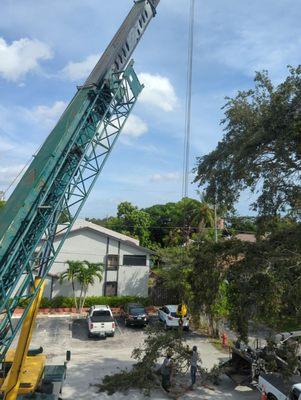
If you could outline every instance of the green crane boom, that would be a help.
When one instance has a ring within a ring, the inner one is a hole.
[[[150,21],[154,16],[159,0],[138,0],[134,5],[123,23],[84,84],[78,91],[41,148],[12,194],[0,215],[0,363],[4,357],[13,339],[20,328],[25,317],[53,262],[103,167],[143,87],[140,83],[133,69],[132,54]],[[27,300],[23,314],[15,326],[12,321],[14,311],[23,300]],[[58,231],[58,224],[63,215],[65,222],[60,229],[60,241],[54,246],[54,238]],[[35,286],[34,282],[37,275],[41,278],[40,285]],[[29,287],[36,287],[33,291],[28,291]]]

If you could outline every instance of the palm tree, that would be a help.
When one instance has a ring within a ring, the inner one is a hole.
[[[208,202],[204,194],[198,190],[196,191],[200,198],[200,205],[196,216],[195,217],[195,223],[197,227],[198,225],[198,232],[200,233],[206,228],[213,228],[215,223],[214,208],[214,206]]]
[[[79,301],[79,311],[81,312],[85,302],[87,294],[88,289],[90,285],[94,285],[96,279],[98,279],[100,283],[101,282],[103,275],[103,264],[101,263],[89,263],[91,262],[85,260],[82,264],[82,267],[79,272],[77,276],[77,280],[80,284],[81,285],[81,289]]]
[[[60,275],[60,282],[62,285],[63,281],[66,281],[71,282],[73,293],[75,306],[78,311],[78,307],[77,300],[75,286],[75,282],[79,273],[82,268],[82,262],[80,261],[72,261],[68,260],[67,262],[68,266],[67,270]]]

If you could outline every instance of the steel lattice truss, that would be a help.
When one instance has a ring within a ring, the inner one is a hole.
[[[49,179],[45,184],[39,195],[38,200],[32,209],[29,217],[23,224],[22,230],[16,236],[6,257],[1,261],[0,270],[0,363],[19,329],[40,286],[30,294],[28,288],[32,285],[37,274],[41,276],[43,281],[52,265],[84,203],[103,167],[142,89],[131,63],[122,73],[115,74],[99,89],[91,87],[85,87],[79,90],[85,91],[86,97],[90,102],[84,115]],[[17,324],[13,324],[12,317],[15,310],[24,300],[27,305]]]

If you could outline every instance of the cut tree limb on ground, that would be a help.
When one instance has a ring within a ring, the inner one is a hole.
[[[106,375],[101,383],[95,385],[99,392],[106,392],[110,395],[116,392],[126,393],[131,389],[137,389],[149,396],[152,389],[161,388],[160,369],[161,360],[168,353],[172,354],[173,369],[174,373],[173,384],[173,389],[169,394],[171,398],[177,398],[182,394],[186,392],[188,388],[187,381],[187,373],[190,367],[191,351],[189,347],[185,342],[183,331],[166,331],[158,324],[146,328],[147,337],[141,346],[133,350],[132,357],[136,362],[131,369],[125,369],[111,375]],[[201,380],[202,384],[209,383],[218,384],[219,376],[222,372],[220,366],[214,366],[210,372],[200,367]]]

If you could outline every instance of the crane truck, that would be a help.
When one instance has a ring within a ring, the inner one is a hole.
[[[80,212],[107,160],[143,88],[133,68],[132,54],[154,16],[160,0],[136,0],[129,13],[83,85],[79,87],[75,95],[38,152],[14,190],[0,214],[0,392],[5,400],[23,399],[59,399],[67,365],[59,366],[45,365],[46,357],[41,351],[34,351],[29,348],[39,304],[43,295],[44,281],[73,224]],[[17,321],[13,318],[15,310],[22,304],[26,304],[21,316]],[[12,343],[18,332],[19,337],[16,349],[11,349]],[[59,240],[54,243],[54,238],[59,233]]]
[[[258,340],[255,348],[244,344],[238,341],[231,349],[231,358],[223,366],[226,374],[237,384],[246,384],[256,388],[262,393],[266,395],[268,400],[301,400],[301,370],[300,345],[298,340],[301,336],[301,331],[295,331],[276,334],[266,346],[262,347],[258,346]],[[294,368],[293,373],[286,377],[284,371],[290,362],[287,356],[287,351],[291,352],[298,359]]]

